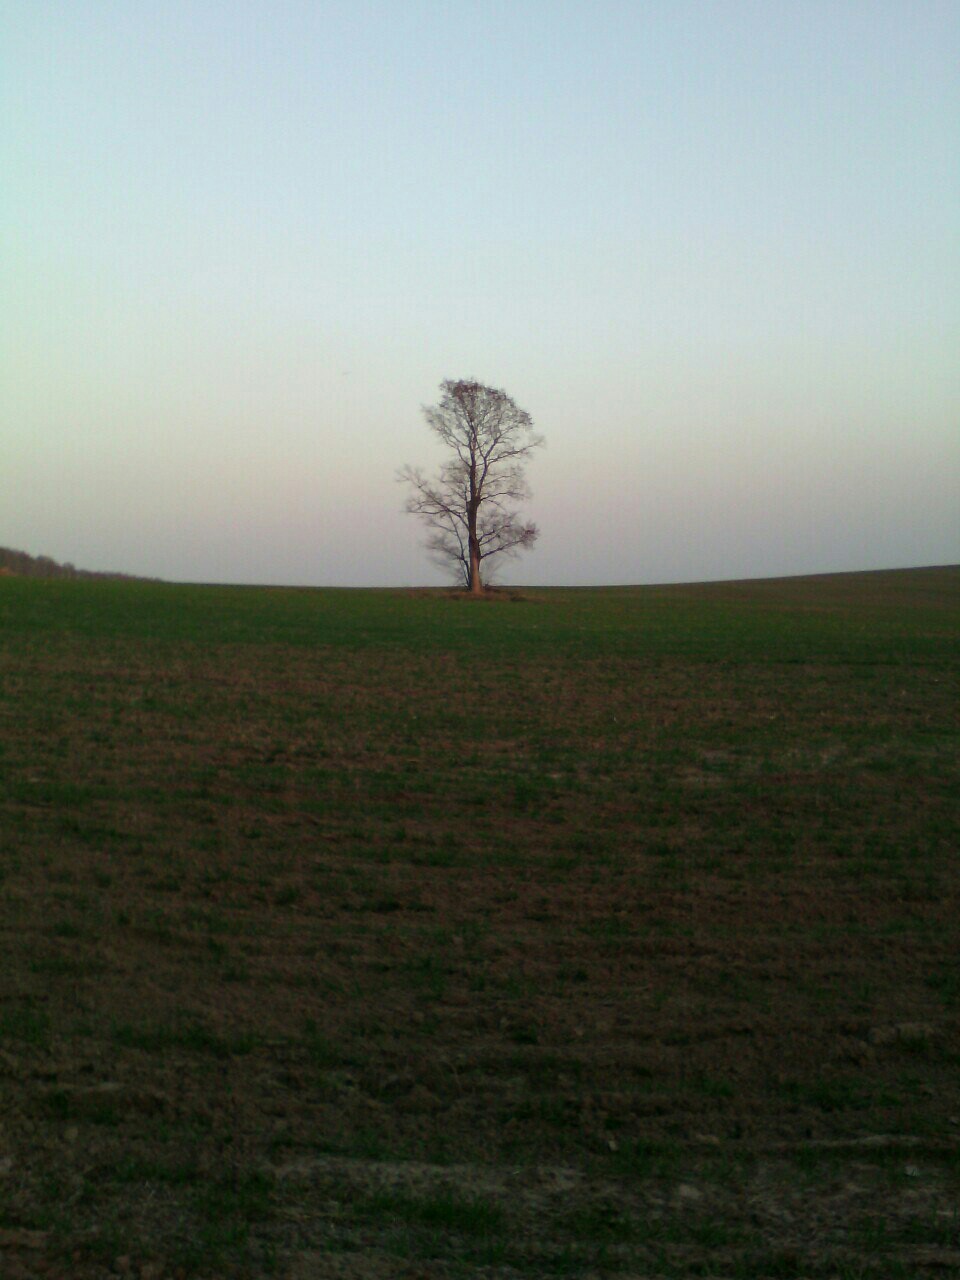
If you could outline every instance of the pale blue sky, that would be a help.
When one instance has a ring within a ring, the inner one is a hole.
[[[508,390],[549,441],[529,470],[541,544],[503,577],[541,583],[666,582],[960,561],[960,11],[953,1],[492,1],[245,2],[6,2],[0,99],[4,296],[0,543],[94,567],[191,580],[383,585],[438,581],[393,476],[399,465],[439,460],[419,413],[445,377],[475,377]]]

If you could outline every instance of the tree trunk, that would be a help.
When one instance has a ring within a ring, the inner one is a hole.
[[[483,594],[483,586],[480,575],[480,545],[477,526],[480,503],[481,499],[477,491],[476,462],[475,455],[471,449],[470,480],[470,490],[468,512],[468,536],[470,587],[470,593],[476,596]]]
[[[475,595],[483,594],[483,586],[480,575],[480,558],[479,545],[475,536],[471,535],[470,540],[470,592]]]

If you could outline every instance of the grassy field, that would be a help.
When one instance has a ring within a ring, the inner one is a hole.
[[[475,603],[439,592],[231,589],[130,583],[0,580],[0,1275],[22,1276],[539,1277],[911,1277],[960,1271],[960,569],[949,568],[693,587],[509,592]]]

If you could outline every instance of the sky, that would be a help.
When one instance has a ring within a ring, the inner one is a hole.
[[[695,581],[960,562],[960,11],[953,0],[591,0],[230,0],[5,0],[0,75],[2,366],[0,381],[0,544],[96,568],[188,581],[383,586],[440,582],[395,475],[405,462],[434,469],[444,456],[421,416],[446,378],[476,378],[513,396],[548,442],[528,466],[538,547],[502,571],[502,582],[587,584]]]

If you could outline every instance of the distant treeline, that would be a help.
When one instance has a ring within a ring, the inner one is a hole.
[[[0,547],[0,576],[19,576],[36,578],[77,579],[112,579],[129,578],[133,576],[112,572],[95,572],[78,569],[71,563],[62,564],[46,556],[34,556],[22,551]]]

